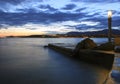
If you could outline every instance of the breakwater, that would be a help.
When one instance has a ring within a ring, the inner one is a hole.
[[[113,64],[114,58],[114,54],[111,50],[110,52],[106,51],[96,50],[87,49],[83,49],[81,50],[80,50],[78,55],[77,58],[78,59],[85,62],[94,64],[98,66],[103,67],[107,69],[111,69]],[[74,47],[73,47],[69,44],[70,45],[66,44],[62,43],[64,44],[60,43],[62,44],[58,44],[52,43],[54,44],[48,44],[48,48],[49,47],[64,54],[66,54],[66,55],[71,57],[74,52]],[[69,47],[70,46],[72,47]],[[74,59],[74,56],[73,57]]]

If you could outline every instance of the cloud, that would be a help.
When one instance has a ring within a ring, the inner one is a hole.
[[[79,12],[80,12],[88,8],[86,7],[82,7],[84,8],[79,8],[74,11]]]
[[[120,16],[117,16],[113,18],[112,21],[112,26],[116,27],[120,26]]]
[[[110,2],[112,3],[115,2],[120,2],[120,0],[103,0],[105,1],[101,0],[72,0],[70,1],[77,2],[89,2],[94,3],[103,2],[101,3],[108,2],[106,3]]]
[[[57,12],[52,14],[50,13],[46,13],[42,12],[40,13],[4,13],[0,14],[0,19],[1,17],[0,22],[0,24],[15,25],[21,25],[29,23],[29,22],[34,23],[46,24],[46,25],[51,23],[58,22],[66,21],[71,20],[72,21],[76,20],[76,21],[80,19],[81,18],[85,17],[85,14],[83,13],[69,13]]]
[[[35,10],[37,9],[31,8],[29,9],[17,9],[16,12],[19,13],[36,13],[40,11]]]
[[[119,2],[120,0],[113,0],[115,3],[110,3],[108,3],[112,1],[94,0],[51,0],[51,2],[48,0],[0,0],[0,28],[4,29],[8,29],[9,28],[14,27],[17,29],[21,27],[26,29],[27,30],[39,30],[40,27],[40,31],[51,33],[50,32],[67,32],[74,30],[73,31],[85,30],[83,31],[90,30],[104,29],[107,28],[107,23],[108,25],[107,18],[107,12],[109,9],[113,10],[113,14],[112,25],[113,28],[120,28],[120,22],[119,24],[120,18],[120,12],[118,11],[120,8],[119,3],[116,3],[117,2]],[[73,3],[69,2],[71,1],[75,2]],[[31,26],[28,26],[28,24],[30,25],[31,23]],[[100,3],[95,3],[98,2]],[[104,3],[105,2],[107,3]]]
[[[75,25],[65,25],[70,27],[73,28],[74,28],[78,30],[82,30],[86,31],[87,28],[87,30],[95,28],[97,29],[101,29],[102,28],[103,30],[103,24],[102,26],[100,22],[90,21],[82,21],[77,24]]]
[[[25,29],[33,30],[37,30],[37,28],[27,28]]]
[[[0,0],[0,3],[5,3],[3,4],[7,3],[14,4],[18,4],[22,2],[28,2],[29,3],[35,1],[42,2],[43,1],[47,1],[45,0]]]
[[[0,0],[0,3],[4,3],[5,4],[6,3],[17,4],[25,0]]]
[[[1,23],[0,27],[3,28],[7,28],[9,26],[22,26],[29,23],[36,24],[46,25],[47,26],[51,24],[61,24],[61,27],[72,28],[74,28],[78,30],[92,29],[94,28],[99,29],[103,29],[107,28],[107,23],[108,25],[107,18],[108,17],[100,17],[99,13],[94,13],[90,15],[87,14],[89,13],[80,13],[82,12],[76,13],[65,13],[61,12],[49,13],[42,12],[38,13],[34,13],[34,12],[32,13],[0,13],[0,25]],[[120,26],[119,20],[120,22],[120,16],[114,16],[114,18],[112,20],[112,24],[113,28],[116,27]],[[35,30],[35,27],[30,28],[28,27],[27,26],[28,29]],[[54,28],[58,29],[57,28],[58,26]],[[47,28],[46,26],[45,28]],[[117,13],[118,15],[118,12]]]
[[[77,29],[71,28],[66,27],[68,26],[64,26],[64,22],[59,23],[58,21],[58,23],[54,23],[47,25],[42,24],[38,24],[28,23],[21,26],[10,26],[5,30],[6,29],[1,29],[0,31],[0,35],[5,34],[8,36],[11,35],[27,35],[36,34],[34,35],[38,34],[42,34],[40,33],[45,34],[58,34],[65,33],[73,31],[77,31]]]
[[[67,10],[71,10],[75,8],[77,6],[74,4],[67,4],[66,6],[61,9]]]
[[[34,7],[30,7],[26,8],[28,7],[24,8],[19,8],[14,11],[17,13],[38,13],[45,12],[49,13],[50,11],[50,13],[55,12],[59,9],[54,8],[49,5],[38,5]]]
[[[59,9],[54,8],[49,5],[40,5],[39,8],[44,9],[48,9],[50,11],[57,11]]]
[[[0,10],[4,11],[2,12],[10,13],[14,13],[25,12],[23,10],[33,9],[37,11],[34,12],[41,10],[40,9],[38,6],[44,2],[42,1],[48,1],[46,0],[4,0],[6,1],[2,0],[4,1],[0,1]]]

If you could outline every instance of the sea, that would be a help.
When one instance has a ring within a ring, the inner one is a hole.
[[[1,38],[0,41],[0,84],[120,84],[120,58],[119,54],[116,54],[112,70],[107,70],[101,67],[96,66],[91,64],[86,63],[78,60],[72,59],[60,53],[48,48],[45,48],[44,46],[49,44],[50,43],[69,43],[76,44],[85,38]],[[99,45],[108,41],[108,39],[106,38],[90,38],[93,40]]]

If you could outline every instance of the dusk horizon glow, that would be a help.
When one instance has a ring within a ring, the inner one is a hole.
[[[73,31],[77,32],[77,31],[81,32],[90,31],[96,31],[106,29],[108,29],[107,22],[107,14],[108,10],[112,10],[113,14],[112,15],[112,29],[120,29],[120,6],[120,0],[108,0],[104,1],[100,0],[63,0],[65,1],[57,0],[11,0],[0,0],[0,37],[8,36],[12,36],[31,35],[52,34],[62,34]]]

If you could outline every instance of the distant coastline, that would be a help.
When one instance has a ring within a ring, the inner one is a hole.
[[[108,30],[107,29],[105,30],[99,31],[85,32],[69,32],[65,34],[57,34],[43,35],[35,35],[21,36],[7,36],[4,38],[77,38],[81,37],[84,38],[89,37],[93,38],[91,37],[96,38],[94,37],[103,38],[108,37],[108,32],[107,34]],[[120,37],[120,30],[113,29],[112,31],[112,35],[113,39],[115,37]]]

